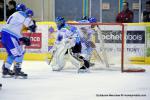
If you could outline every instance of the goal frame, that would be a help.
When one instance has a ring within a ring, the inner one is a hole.
[[[124,67],[125,63],[124,65],[125,58],[124,54],[125,56],[125,43],[126,41],[125,36],[126,32],[125,27],[126,26],[128,25],[124,23],[99,23],[101,22],[93,23],[79,23],[75,22],[69,23],[71,22],[67,23],[67,24],[72,25],[98,25],[96,26],[101,25],[105,25],[103,26],[110,25],[121,26],[121,33],[122,35],[121,40],[122,38],[121,47],[121,72],[145,72],[145,69],[140,69],[142,68],[138,69],[135,68],[133,69],[134,68],[124,69],[125,65]],[[100,29],[99,31],[101,31]]]

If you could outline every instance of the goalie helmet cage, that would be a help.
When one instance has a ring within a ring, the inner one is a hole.
[[[138,67],[132,64],[130,60],[133,56],[138,56],[133,54],[128,56],[126,38],[128,37],[126,36],[127,30],[127,25],[122,23],[69,23],[67,24],[72,25],[76,27],[79,31],[80,33],[82,30],[81,31],[82,27],[88,27],[95,26],[95,28],[94,29],[97,34],[97,37],[95,33],[94,35],[94,40],[96,45],[96,49],[94,50],[96,53],[97,58],[99,58],[99,62],[104,63],[107,70],[111,69],[112,71],[112,68],[120,68],[118,69],[122,71],[120,72],[145,72],[145,69],[141,68]],[[120,62],[120,64],[119,65],[116,63]],[[99,41],[101,42],[97,43],[99,39]],[[113,63],[111,62],[114,61]],[[116,66],[118,67],[113,67]],[[145,50],[144,48],[143,50]],[[99,66],[98,64],[97,66]],[[110,59],[111,58],[113,59]]]

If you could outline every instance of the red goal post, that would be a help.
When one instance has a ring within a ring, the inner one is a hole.
[[[125,61],[129,59],[127,58],[126,60],[126,54],[125,56],[126,48],[126,39],[127,25],[122,23],[82,23],[72,22],[74,23],[69,23],[67,24],[72,25],[76,27],[79,31],[81,27],[85,27],[94,26],[97,28],[97,32],[100,38],[99,38],[101,42],[99,44],[98,42],[98,47],[101,44],[102,45],[100,49],[102,48],[103,49],[101,54],[99,55],[99,50],[98,52],[98,56],[102,57],[100,56],[102,56],[105,63],[107,69],[111,69],[113,64],[110,63],[113,62],[110,58],[112,53],[110,52],[115,52],[111,49],[116,49],[120,48],[120,54],[118,54],[119,56],[116,56],[117,54],[115,54],[111,56],[118,60],[116,61],[119,62],[120,62],[119,69],[120,67],[121,72],[145,72],[145,69],[140,68],[136,67],[130,67],[130,63],[127,68],[126,66],[127,66]],[[107,45],[108,45],[112,46],[112,48],[107,49]],[[110,50],[109,49],[113,51],[107,52]],[[113,38],[111,39],[109,41],[109,38]],[[96,35],[95,38],[97,38]],[[111,45],[114,45],[114,48],[113,46]],[[117,40],[112,40],[115,39]],[[96,49],[98,48],[97,46]],[[113,36],[114,34],[114,38]],[[118,45],[119,43],[119,47]],[[116,52],[118,51],[114,51]],[[98,64],[97,66],[99,66]],[[111,36],[108,36],[109,35]],[[116,48],[115,47],[116,45]]]

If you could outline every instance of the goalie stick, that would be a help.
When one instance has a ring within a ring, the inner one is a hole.
[[[55,52],[54,51],[51,55],[51,57],[47,57],[46,61],[49,66],[53,58]]]
[[[103,63],[105,62],[103,60],[96,49],[94,47],[93,52],[94,56],[98,58],[98,60],[102,62]]]

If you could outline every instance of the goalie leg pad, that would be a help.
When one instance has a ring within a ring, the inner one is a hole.
[[[72,54],[68,53],[70,54],[70,58],[69,56],[71,63],[72,61],[72,65],[73,64],[78,68],[80,68],[84,66],[85,68],[89,68],[89,62],[88,61],[83,58],[85,57],[83,57],[78,54]]]
[[[73,56],[74,55],[69,54],[69,59],[72,64],[79,69],[81,67],[84,65],[84,61],[80,59],[80,60]]]
[[[59,71],[63,69],[65,65],[65,62],[64,57],[67,50],[67,48],[63,45],[59,45],[54,55],[50,64],[50,66],[51,66],[53,71]]]

